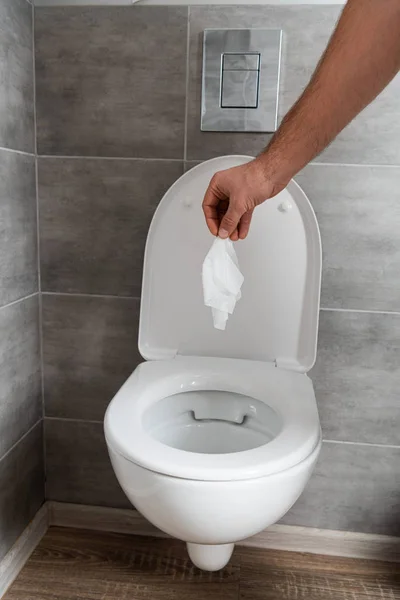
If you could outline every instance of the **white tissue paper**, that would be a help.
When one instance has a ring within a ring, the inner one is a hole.
[[[233,313],[236,303],[241,297],[241,288],[244,278],[240,271],[237,258],[232,241],[229,239],[216,238],[203,263],[202,275],[204,304],[212,309],[212,315],[215,329],[225,330],[227,320],[229,315]]]

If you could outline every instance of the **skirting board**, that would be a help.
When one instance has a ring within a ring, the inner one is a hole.
[[[40,509],[32,521],[17,540],[13,546],[0,563],[0,598],[2,598],[25,564],[31,554],[47,531],[49,523],[48,516],[48,504],[46,503]]]
[[[50,500],[41,508],[33,520],[0,563],[0,599],[2,598],[46,532],[50,525],[146,536],[167,537],[154,527],[135,510],[119,509],[54,502]],[[400,538],[380,535],[324,530],[295,526],[275,525],[258,535],[239,544],[264,549],[292,551],[353,558],[400,562]]]
[[[393,562],[400,562],[400,538],[381,535],[325,530],[304,527],[280,525],[274,525],[263,532],[239,544],[245,546],[250,546],[262,549],[270,549],[301,552],[361,559],[382,560]],[[54,502],[49,502],[49,520],[51,525],[70,527],[137,535],[167,537],[152,525],[135,510],[118,509],[70,504]]]

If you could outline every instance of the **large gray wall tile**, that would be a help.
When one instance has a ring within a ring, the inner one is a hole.
[[[270,138],[270,134],[226,133],[200,132],[201,79],[202,67],[202,42],[204,28],[248,28],[259,27],[283,29],[284,33],[282,75],[280,91],[281,106],[293,102],[301,90],[307,83],[312,70],[326,45],[340,11],[340,6],[312,6],[290,7],[268,6],[209,6],[190,8],[190,41],[187,152],[187,159],[204,159],[224,154],[236,153],[241,154],[256,155],[265,147]],[[290,93],[294,87],[295,93]]]
[[[24,0],[0,0],[0,146],[34,153],[34,97],[33,74],[32,37],[32,6]]]
[[[0,462],[0,560],[1,560],[33,518],[44,501],[44,475],[42,427],[41,422],[8,453]]]
[[[318,165],[310,165],[296,178],[309,197],[315,209],[321,230],[324,256],[322,295],[322,306],[330,308],[341,308],[400,311],[400,167],[379,167],[373,168]]]
[[[400,314],[384,314],[322,311],[320,320],[318,353],[316,365],[310,375],[314,382],[324,438],[331,440],[362,442],[379,444],[400,445],[400,410],[399,400],[400,378]]]
[[[383,447],[364,445],[325,443],[315,472],[302,497],[281,522],[288,524],[328,529],[392,535],[400,536],[400,448]]]
[[[363,111],[336,139],[322,154],[320,160],[328,162],[364,164],[400,164],[400,105],[398,101],[400,90],[400,77],[397,77],[378,98]],[[315,68],[326,46],[342,7],[299,6],[286,8],[282,21],[282,27],[285,33],[285,52],[283,61],[284,75],[281,91],[280,117],[283,117],[300,95],[308,83]]]
[[[200,132],[200,113],[202,54],[202,33],[205,28],[250,28],[254,27],[281,28],[284,33],[279,113],[282,118],[299,96],[307,84],[327,44],[341,10],[341,6],[266,6],[215,6],[190,8],[190,71],[188,109],[188,145],[187,158],[192,159],[203,159],[227,153],[258,154],[270,139],[267,134],[204,133]],[[398,76],[376,100],[343,131],[334,142],[322,155],[320,160],[328,162],[376,164],[400,164],[400,104],[398,100],[400,92],[400,76]]]
[[[180,161],[146,161],[66,159],[51,159],[42,158],[39,162],[40,230],[42,291],[90,293],[135,296],[140,296],[143,257],[146,235],[155,209],[168,187],[181,175],[183,167]]]
[[[0,309],[0,453],[0,457],[26,433],[41,417],[42,409],[41,386],[40,345],[38,297],[34,296],[27,299]]]
[[[40,154],[182,158],[184,134],[187,7],[111,7],[56,7],[36,9],[35,25],[36,47],[37,119],[38,150]]]
[[[45,410],[46,416],[76,418],[94,420],[102,420],[106,408],[118,390],[137,365],[142,360],[137,350],[139,300],[111,298],[60,296],[44,294],[42,299],[43,315],[43,333]]]
[[[322,153],[319,160],[327,162],[359,164],[400,165],[400,105],[399,101],[400,93],[400,75],[397,75],[384,91],[338,135],[334,142]]]
[[[309,82],[317,64],[327,45],[343,7],[339,6],[326,6],[300,6],[284,7],[277,16],[278,24],[283,31],[282,76],[280,87],[280,102],[279,109],[280,117],[283,117],[295,102]]]
[[[108,454],[102,424],[46,419],[45,424],[47,478],[46,483],[46,498],[52,500],[84,504],[128,508],[132,506],[119,486],[113,471]]]
[[[33,293],[38,290],[37,257],[37,232],[35,171],[34,158],[16,153],[0,150],[0,306]]]

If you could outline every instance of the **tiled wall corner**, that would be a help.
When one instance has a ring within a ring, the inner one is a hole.
[[[0,148],[0,302],[0,307],[37,292],[38,288],[37,226],[36,205],[35,160],[34,156],[10,151]]]
[[[42,417],[40,354],[39,310],[37,294],[22,301],[0,308],[0,382],[0,456],[4,455]]]
[[[22,437],[20,441],[0,460],[0,560],[1,560],[33,518],[43,503],[45,478],[43,456],[42,421],[40,421]]]
[[[37,207],[35,167],[34,86],[33,51],[33,6],[25,0],[0,0],[0,561],[32,519],[44,500],[44,471],[43,458],[41,366],[40,353],[40,328],[38,282]]]
[[[107,403],[139,360],[136,339],[144,242],[151,217],[166,188],[183,172],[201,160],[223,154],[256,154],[268,143],[267,135],[200,132],[200,113],[202,30],[212,27],[265,27],[284,29],[283,67],[280,97],[281,118],[306,84],[328,40],[340,12],[340,6],[305,6],[107,7],[38,8],[36,12],[36,62],[39,171],[41,275],[43,299],[44,362],[47,457],[47,496],[54,500],[122,507],[129,504],[117,485],[106,453],[101,423]],[[378,533],[396,533],[400,517],[399,490],[400,420],[398,406],[400,336],[399,237],[400,125],[399,76],[380,97],[353,122],[320,157],[297,177],[317,212],[324,248],[322,303],[318,360],[311,374],[315,384],[325,441],[318,466],[306,493],[283,520],[289,524]]]

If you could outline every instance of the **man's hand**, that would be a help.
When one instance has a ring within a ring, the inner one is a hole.
[[[234,240],[246,238],[254,208],[283,189],[293,176],[325,148],[350,121],[383,90],[400,69],[400,0],[348,0],[331,40],[309,84],[300,98],[286,116],[267,148],[258,158],[245,165],[217,173],[212,180],[205,196],[203,207],[208,227],[213,235]]]
[[[245,238],[248,233],[253,212],[258,205],[277,194],[284,188],[286,184],[274,184],[266,174],[261,161],[256,159],[246,164],[216,173],[211,180],[203,201],[203,209],[207,225],[211,233],[224,239],[229,237],[234,241]]]

